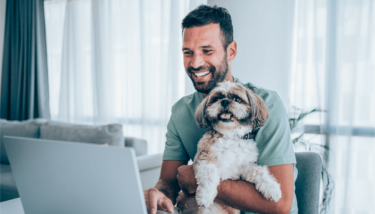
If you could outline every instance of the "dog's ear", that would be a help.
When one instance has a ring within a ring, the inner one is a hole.
[[[256,94],[252,91],[250,89],[246,88],[246,92],[250,105],[251,109],[250,114],[250,119],[252,123],[252,129],[256,129],[261,127],[265,124],[267,119],[268,119],[269,113],[268,109],[263,100],[263,99]]]
[[[199,105],[197,108],[195,115],[195,118],[198,125],[201,128],[209,129],[211,126],[210,122],[205,118],[205,113],[206,107],[207,101],[208,103],[209,96],[205,96],[207,97],[203,99],[203,100]]]

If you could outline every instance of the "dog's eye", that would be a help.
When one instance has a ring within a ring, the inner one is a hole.
[[[234,98],[235,101],[239,103],[243,102],[242,101],[242,100],[236,97],[237,98]]]
[[[213,99],[212,102],[213,103],[217,102],[219,98],[217,97]]]

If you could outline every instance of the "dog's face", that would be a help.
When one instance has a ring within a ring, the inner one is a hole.
[[[199,127],[209,129],[213,129],[217,131],[222,132],[239,129],[245,129],[250,130],[258,128],[264,125],[268,117],[268,110],[265,104],[261,98],[250,90],[246,88],[239,83],[226,82],[222,82],[210,92],[198,107],[195,116],[197,122]]]

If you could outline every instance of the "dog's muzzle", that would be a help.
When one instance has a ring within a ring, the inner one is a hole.
[[[221,103],[222,107],[225,109],[229,106],[230,102],[231,101],[226,100],[222,100]]]

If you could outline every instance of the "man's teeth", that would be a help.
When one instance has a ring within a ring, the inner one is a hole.
[[[195,73],[194,74],[195,76],[200,77],[201,77],[208,74],[209,72],[208,70],[207,72]]]

